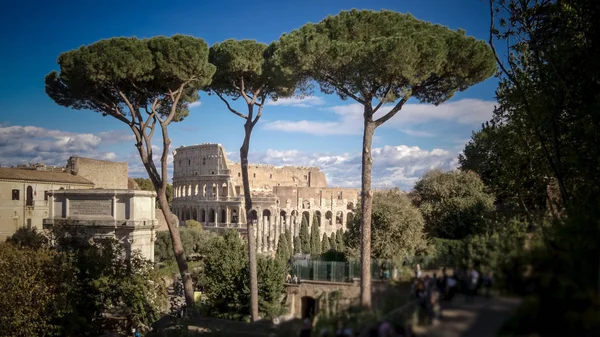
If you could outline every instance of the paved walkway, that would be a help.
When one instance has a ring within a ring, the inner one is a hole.
[[[509,319],[520,303],[521,300],[517,298],[511,298],[495,297],[490,299],[479,297],[475,299],[472,303],[465,303],[465,298],[462,296],[458,296],[450,303],[443,303],[442,319],[436,326],[424,327],[419,327],[415,328],[415,332],[420,337],[495,337],[504,323]]]

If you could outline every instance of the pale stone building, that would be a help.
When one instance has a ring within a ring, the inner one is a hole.
[[[280,234],[289,229],[293,236],[298,236],[302,215],[309,219],[309,226],[313,226],[313,214],[320,220],[320,232],[329,236],[338,229],[344,229],[348,218],[352,216],[361,189],[341,188],[328,188],[325,176],[318,167],[311,167],[259,165],[249,163],[249,176],[253,207],[250,213],[255,224],[258,250],[262,252],[274,252]],[[244,207],[243,188],[240,163],[228,162],[224,148],[219,144],[202,144],[178,148],[174,152],[174,164],[173,185],[174,189],[173,212],[182,221],[193,219],[199,221],[205,229],[220,230],[227,228],[235,228],[246,235],[246,213]]]
[[[49,216],[44,221],[44,228],[51,230],[58,226],[65,226],[78,231],[76,234],[97,239],[108,238],[117,239],[124,247],[128,258],[134,250],[139,251],[145,259],[154,261],[155,228],[157,224],[155,207],[156,193],[150,191],[119,189],[84,189],[80,190],[61,190],[49,192]]]
[[[11,168],[0,168],[0,240],[4,240],[22,226],[39,229],[50,229],[55,225],[78,225],[88,235],[94,237],[115,237],[123,243],[128,253],[133,249],[139,249],[146,258],[154,260],[154,228],[157,224],[154,192],[140,191],[136,183],[128,177],[128,164],[124,162],[114,162],[73,156],[69,159],[65,167],[54,167],[41,164],[20,166]]]
[[[31,227],[42,230],[42,220],[49,215],[48,198],[48,192],[53,190],[102,188],[125,189],[129,188],[128,167],[127,162],[114,162],[78,157],[74,156],[69,159],[65,167],[46,166],[42,164],[30,165],[24,165],[8,168],[0,167],[0,240],[4,240],[8,236],[12,235],[19,227]]]

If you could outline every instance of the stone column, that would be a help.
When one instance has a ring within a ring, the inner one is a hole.
[[[257,236],[256,241],[258,253],[263,251],[263,219],[262,215],[259,215],[257,210]]]
[[[225,211],[226,219],[225,218],[226,227],[230,227],[230,211],[229,207],[225,207]]]
[[[281,232],[280,227],[280,221],[278,221],[280,217],[281,216],[271,215],[271,220],[270,220],[273,224],[274,229],[273,231],[274,233],[272,241],[274,243],[272,244],[273,250],[276,250],[279,238]]]
[[[272,214],[269,218],[269,221],[271,225],[271,232],[270,230],[271,236],[271,250],[275,251],[278,239],[278,225],[276,220],[276,216]]]

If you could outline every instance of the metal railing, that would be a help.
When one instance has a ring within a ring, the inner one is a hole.
[[[361,276],[361,266],[360,261],[353,260],[344,262],[311,260],[297,260],[292,263],[291,274],[296,276],[300,280],[324,281],[333,282],[352,282],[352,280]],[[373,279],[379,279],[381,275],[382,269],[391,270],[392,265],[390,261],[373,261],[371,265],[371,273]]]

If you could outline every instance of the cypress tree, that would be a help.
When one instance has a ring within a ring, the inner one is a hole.
[[[287,251],[290,258],[294,254],[293,249],[291,232],[289,229],[285,231],[285,239]]]
[[[332,249],[334,251],[338,251],[337,245],[336,232],[333,232],[329,238],[330,249]]]
[[[337,251],[341,252],[345,251],[345,245],[343,235],[344,234],[342,230],[340,228],[337,232],[336,239],[337,241],[336,245]]]
[[[305,254],[309,254],[311,253],[310,246],[310,236],[308,226],[308,219],[303,215],[300,229],[299,236],[301,244],[301,249],[300,247],[301,252]]]
[[[320,217],[317,217],[317,213],[315,211],[313,214],[313,220],[312,224],[313,226],[317,225],[317,227],[320,227],[321,223],[320,221]]]
[[[325,253],[329,251],[330,249],[331,248],[329,239],[325,233],[324,232],[322,239],[321,253]]]
[[[276,259],[285,264],[287,264],[287,262],[290,256],[290,253],[288,249],[287,242],[285,235],[281,234],[279,238],[278,245],[276,252]]]
[[[293,252],[295,254],[303,253],[302,252],[301,245],[301,241],[299,237],[297,236],[293,238],[294,243]]]
[[[321,253],[321,238],[320,233],[319,226],[313,223],[313,226],[311,226],[311,233],[310,242],[311,254],[314,255],[320,255]]]

